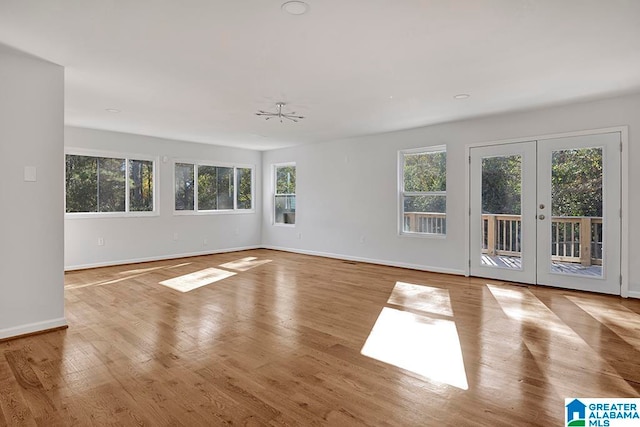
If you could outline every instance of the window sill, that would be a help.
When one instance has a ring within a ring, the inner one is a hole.
[[[212,210],[194,211],[190,210],[178,211],[174,210],[173,213],[174,216],[190,216],[223,215],[227,215],[250,214],[254,214],[256,209],[248,209],[246,210]]]
[[[93,213],[89,212],[79,213],[65,213],[64,215],[65,219],[96,219],[119,218],[136,218],[151,217],[155,217],[159,216],[159,212],[154,211],[152,212],[97,212]]]
[[[411,232],[406,232],[402,231],[398,233],[399,238],[400,237],[412,238],[441,239],[446,239],[446,234],[427,233]]]

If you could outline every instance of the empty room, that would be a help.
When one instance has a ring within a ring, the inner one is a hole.
[[[0,426],[170,425],[483,426],[640,426],[640,165],[640,2],[625,0],[401,0],[241,0],[132,1],[0,0],[0,172],[2,180],[0,298]]]

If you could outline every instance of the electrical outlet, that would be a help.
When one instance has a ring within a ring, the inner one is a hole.
[[[97,241],[98,246],[104,246],[105,242],[104,243],[104,238],[102,237],[98,237],[98,243]]]
[[[300,233],[301,232],[297,233],[297,239],[301,239],[302,238],[302,234]]]
[[[178,233],[174,233],[173,236],[173,240],[176,241],[179,239]]]
[[[208,239],[206,238],[204,239],[203,240],[203,246],[207,246],[208,244]]]
[[[364,236],[360,236],[360,243],[363,244],[365,243],[366,239],[366,237]]]

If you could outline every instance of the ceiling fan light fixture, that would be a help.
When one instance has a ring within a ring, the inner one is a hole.
[[[294,15],[302,15],[309,11],[309,5],[303,1],[295,0],[288,1],[282,4],[281,9],[289,14]]]
[[[304,119],[304,116],[298,115],[294,112],[288,113],[281,111],[286,104],[287,103],[281,102],[276,103],[277,112],[271,112],[260,110],[254,114],[263,117],[267,120],[274,118],[278,119],[282,124],[284,119],[294,122],[297,122],[302,119]]]

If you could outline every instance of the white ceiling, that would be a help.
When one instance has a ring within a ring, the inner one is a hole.
[[[66,124],[262,150],[300,144],[402,129],[511,110],[525,109],[640,90],[640,0],[307,0],[311,11],[299,17],[282,12],[280,0],[0,0],[0,42],[66,67]],[[275,101],[288,102],[287,110],[307,116],[299,123],[268,121],[253,115],[259,109],[275,110]],[[472,94],[468,100],[455,100],[453,96],[460,93]],[[111,108],[122,110],[117,114],[105,111]]]

